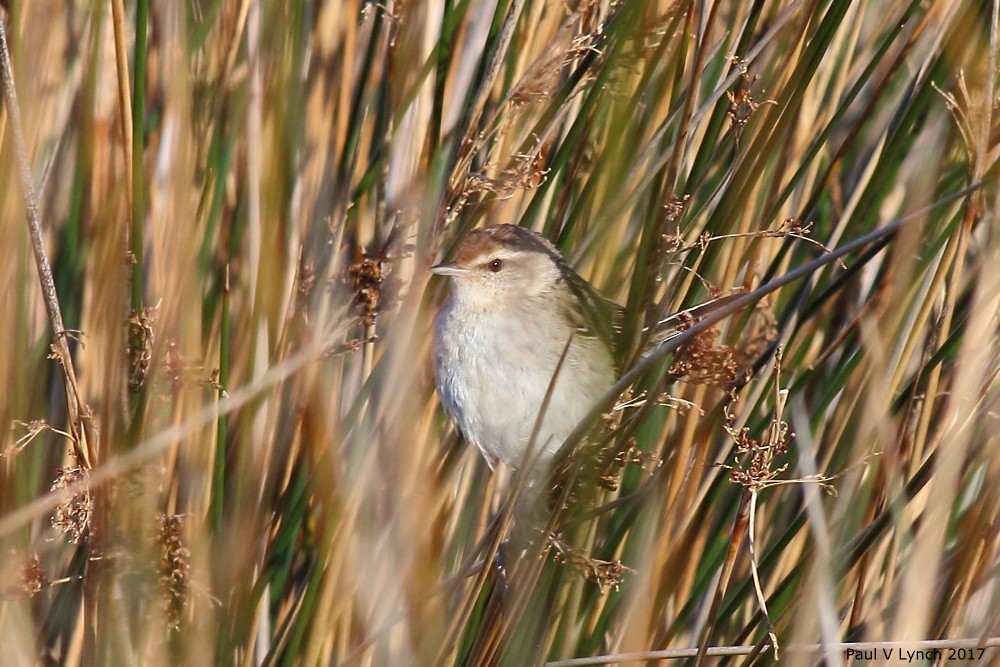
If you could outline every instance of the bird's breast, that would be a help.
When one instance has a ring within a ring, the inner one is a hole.
[[[554,315],[560,312],[558,308],[532,307],[528,313],[513,309],[486,312],[465,310],[459,304],[449,303],[441,310],[435,325],[435,377],[442,402],[466,437],[480,447],[486,455],[516,466],[526,450],[547,395],[548,405],[541,417],[538,446],[552,454],[614,380],[611,355],[600,341],[571,335],[572,330],[565,321]]]

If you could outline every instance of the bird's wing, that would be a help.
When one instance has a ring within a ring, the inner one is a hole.
[[[572,270],[564,267],[563,277],[567,286],[575,298],[569,302],[569,310],[566,314],[579,335],[600,339],[613,355],[617,355],[618,342],[620,338],[624,311],[618,304],[602,295]]]

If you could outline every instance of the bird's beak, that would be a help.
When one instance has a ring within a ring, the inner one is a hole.
[[[462,268],[450,262],[444,262],[430,267],[429,271],[434,274],[448,276],[455,276],[459,277],[468,275],[470,272],[468,269]]]

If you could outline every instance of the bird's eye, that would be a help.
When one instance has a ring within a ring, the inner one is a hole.
[[[488,263],[488,268],[493,272],[498,272],[502,269],[503,263],[501,259],[497,258]]]

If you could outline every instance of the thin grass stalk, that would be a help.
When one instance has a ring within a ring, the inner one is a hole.
[[[537,189],[521,216],[521,225],[538,226],[535,220],[540,217],[549,192],[558,189],[561,174],[567,180],[565,172],[570,169],[571,159],[574,153],[579,151],[589,126],[601,103],[601,91],[613,75],[614,69],[610,64],[617,61],[625,44],[622,34],[635,16],[638,6],[627,3],[622,5],[609,17],[592,50],[586,53],[553,100],[548,112],[543,114],[528,136],[545,136],[551,133],[559,109],[564,108],[566,102],[590,70],[596,66],[598,57],[609,65],[596,68],[595,77],[578,109],[570,127],[565,129],[556,149],[552,153],[546,166],[550,175]],[[560,230],[560,242],[574,231],[577,216],[571,213],[548,216],[551,221],[569,219]],[[568,200],[559,205],[567,208],[572,184],[568,180],[564,189]],[[523,146],[520,150],[524,152],[529,147]]]
[[[4,21],[0,19],[0,64],[6,110],[10,120],[10,135],[13,141],[18,174],[25,204],[27,224],[36,268],[53,340],[52,345],[62,372],[70,432],[73,436],[74,450],[82,466],[88,469],[94,464],[97,443],[90,440],[81,420],[84,409],[84,403],[79,392],[73,360],[69,349],[62,317],[62,311],[42,233],[42,224],[24,135]]]
[[[123,162],[125,169],[126,198],[127,206],[131,207],[133,200],[132,194],[134,186],[133,175],[133,120],[131,104],[131,89],[128,64],[128,52],[125,31],[125,18],[124,0],[111,0],[112,11],[113,37],[115,48],[119,114],[121,121]]]
[[[437,664],[444,664],[445,659],[453,656],[462,633],[472,616],[480,592],[485,591],[503,536],[500,526],[510,523],[507,517],[509,512],[506,510],[498,516],[492,529],[485,532],[488,540],[482,561],[483,565],[475,574],[475,578],[462,594],[463,603],[453,618],[452,622],[447,626],[440,650],[434,659]],[[473,553],[480,551],[474,548]]]
[[[249,5],[246,22],[247,47],[249,54],[249,96],[246,131],[248,139],[247,161],[246,165],[247,175],[247,277],[250,303],[257,303],[257,295],[259,287],[262,244],[261,182],[262,176],[261,140],[264,136],[263,119],[263,90],[260,47],[261,8],[259,0],[243,3]]]
[[[684,200],[675,194],[673,182],[676,176],[676,162],[669,162],[659,169],[658,177],[652,185],[647,205],[647,210],[638,249],[624,317],[624,330],[632,333],[627,359],[631,359],[633,354],[640,354],[652,332],[646,336],[642,335],[644,323],[650,320],[648,312],[655,297],[656,283],[661,277],[659,264],[663,262],[662,253],[663,240],[677,231],[665,227],[676,223],[675,217],[668,212],[664,215],[663,208]],[[685,110],[691,106],[694,97],[693,93],[686,96]],[[692,81],[689,90],[695,90],[698,84]],[[679,137],[674,140],[679,144],[683,139]],[[682,126],[679,132],[684,133],[686,128]],[[663,201],[671,202],[664,206]],[[674,153],[674,159],[680,158]]]
[[[221,73],[221,78],[224,82],[230,77],[236,64],[245,33],[249,33],[248,20],[252,0],[241,0],[237,17],[232,27],[232,31],[228,41],[228,48],[224,61],[224,68]],[[247,34],[247,44],[251,59],[252,69],[259,69],[259,36],[251,41],[250,34]],[[254,88],[259,88],[259,82],[253,80],[255,75],[251,74],[251,96],[255,94]],[[254,8],[259,13],[259,3]],[[220,6],[224,3],[220,2],[216,6]]]
[[[145,116],[145,96],[148,46],[147,42],[148,0],[136,0],[134,63],[135,74],[132,95],[132,145],[131,154],[133,158],[131,168],[132,177],[131,198],[132,205],[131,225],[129,231],[129,240],[130,262],[132,266],[131,293],[130,305],[134,312],[140,312],[143,306],[144,238],[143,231],[145,216],[145,177],[143,165],[144,154]]]
[[[148,0],[136,0],[135,41],[133,59],[135,69],[132,96],[132,162],[131,209],[126,231],[130,283],[128,353],[130,359],[129,378],[130,404],[127,431],[127,440],[131,445],[140,440],[144,423],[148,392],[144,387],[148,368],[143,368],[141,359],[147,354],[147,345],[151,345],[152,341],[141,335],[146,314],[143,309],[146,266],[144,262],[145,243],[144,232],[146,209],[146,187],[144,163],[145,151],[145,97],[148,41],[147,36],[148,12]],[[131,330],[137,324],[136,331]]]
[[[906,325],[911,333],[903,338],[904,348],[892,377],[890,386],[895,388],[900,386],[903,370],[918,342],[918,332],[924,331],[934,302],[945,286],[946,274],[961,274],[960,270],[953,266],[957,256],[958,247],[965,245],[962,240],[965,235],[964,226],[950,237],[942,258],[931,280],[931,286],[919,307],[915,325]],[[907,420],[901,423],[897,450],[891,453],[898,459],[909,459],[909,475],[915,473],[919,462],[924,460],[927,444],[927,431],[922,423],[927,413],[936,412],[937,402],[932,399],[923,401],[922,415],[918,417],[917,434],[911,435],[905,432]],[[871,507],[869,519],[884,509],[887,488],[896,488],[899,483],[893,470],[886,471],[880,468],[874,492],[870,501]],[[892,535],[887,562],[895,562],[903,545],[903,536]],[[864,571],[872,554],[865,554],[859,572],[858,586],[860,591],[854,606],[858,608],[863,598],[860,594]],[[927,396],[936,396],[936,385],[935,368],[928,380],[928,387],[932,390]],[[946,312],[932,327],[941,331],[948,330],[948,326],[942,324],[941,319],[950,319]],[[884,587],[892,589],[894,574],[890,568]],[[966,202],[966,216],[972,208],[971,202],[979,197],[970,197]],[[949,282],[948,288],[944,290],[945,294],[952,291],[954,284]],[[924,344],[933,344],[933,338]],[[906,445],[906,451],[900,451]]]
[[[384,7],[378,6],[374,10],[367,46],[357,80],[360,84],[355,87],[347,125],[349,133],[344,143],[344,147],[338,162],[338,177],[342,191],[341,196],[347,199],[351,183],[348,177],[355,172],[359,155],[359,145],[364,124],[362,120],[368,113],[367,104],[369,100],[366,95],[377,52],[377,46],[382,37],[382,28],[385,11]],[[346,202],[342,202],[340,208],[346,212]],[[357,200],[357,195],[350,195],[350,201]],[[338,227],[343,222],[338,219]]]
[[[212,491],[209,514],[212,530],[221,536],[225,523],[226,488],[225,483],[227,461],[229,461],[228,434],[229,419],[227,415],[220,411],[216,420],[216,437],[212,478]],[[216,406],[226,394],[226,387],[230,386],[231,329],[230,272],[227,264],[223,280],[223,294],[219,333],[219,361],[218,384]]]
[[[742,495],[739,506],[730,535],[725,561],[716,581],[716,585],[709,608],[706,621],[698,647],[698,652],[695,662],[696,667],[701,667],[707,657],[707,651],[718,622],[718,611],[729,584],[742,541],[747,531],[749,519],[750,493],[745,490]]]

